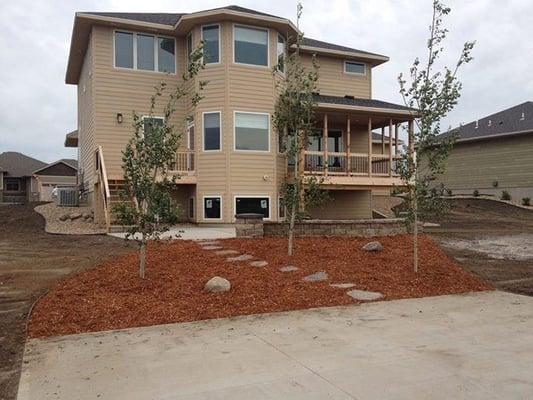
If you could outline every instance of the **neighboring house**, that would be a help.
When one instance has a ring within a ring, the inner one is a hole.
[[[62,159],[45,166],[33,172],[36,183],[40,201],[52,201],[52,192],[55,187],[73,187],[77,186],[77,161],[70,159]]]
[[[0,154],[0,202],[7,203],[24,203],[38,201],[51,201],[50,195],[53,188],[56,187],[75,186],[77,183],[77,161],[64,159],[48,164],[17,152],[5,152]]]
[[[474,190],[478,190],[482,194],[489,194],[500,196],[503,190],[507,190],[518,203],[522,198],[527,197],[533,198],[533,102],[529,101],[459,127],[448,132],[443,135],[456,135],[456,142],[447,161],[446,172],[440,179],[455,194],[473,194]]]
[[[174,197],[182,207],[184,218],[194,222],[232,223],[237,212],[260,212],[269,220],[282,220],[285,214],[280,204],[280,189],[288,170],[286,158],[279,146],[277,133],[273,130],[271,120],[276,100],[276,83],[284,80],[283,59],[294,47],[294,40],[298,33],[294,24],[287,19],[235,6],[230,6],[187,14],[76,12],[65,83],[78,85],[78,129],[66,135],[65,146],[78,147],[80,174],[85,190],[99,220],[109,222],[109,211],[123,180],[121,165],[121,153],[132,134],[132,110],[147,115],[154,86],[164,79],[170,86],[177,83],[186,66],[188,53],[203,40],[206,66],[197,79],[209,81],[197,110],[190,110],[184,100],[178,107],[176,122],[182,121],[188,112],[193,111],[194,122],[183,128],[183,144],[177,153],[173,169],[180,177]],[[371,98],[373,68],[390,60],[386,56],[306,38],[301,47],[301,57],[307,67],[315,54],[320,65],[316,113],[317,127],[323,136],[313,141],[305,155],[305,174],[323,176],[325,188],[329,190],[332,201],[320,208],[308,210],[313,218],[338,219],[372,218],[372,191],[387,192],[393,186],[402,183],[393,171],[399,143],[395,141],[400,124],[412,121],[415,115],[412,109]],[[386,143],[382,143],[381,135],[386,133]],[[381,130],[381,134],[373,135],[373,130]]]

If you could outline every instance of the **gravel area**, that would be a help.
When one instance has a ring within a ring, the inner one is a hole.
[[[43,216],[46,222],[45,229],[46,233],[72,235],[85,235],[106,234],[106,229],[94,223],[92,219],[86,220],[83,216],[92,212],[92,207],[60,207],[53,203],[48,203],[46,204],[35,207],[35,211]],[[74,219],[68,219],[64,222],[59,219],[64,215],[74,215],[76,214],[81,214],[81,217]]]

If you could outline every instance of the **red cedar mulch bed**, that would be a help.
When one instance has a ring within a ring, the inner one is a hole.
[[[459,293],[492,289],[489,285],[477,279],[454,264],[427,235],[419,238],[420,272],[416,274],[412,272],[411,257],[411,237],[405,235],[379,238],[385,249],[374,254],[360,250],[370,239],[358,238],[313,238],[297,239],[295,255],[290,259],[286,256],[286,238],[232,239],[220,241],[225,249],[236,249],[269,262],[269,266],[262,268],[251,267],[247,262],[227,263],[223,257],[202,249],[196,242],[178,240],[171,243],[156,243],[149,246],[147,276],[144,281],[138,278],[137,253],[132,253],[63,280],[35,305],[29,326],[29,336],[38,337],[106,330],[252,314],[327,306],[354,304],[354,300],[346,294],[347,290],[331,287],[329,283],[354,283],[358,289],[382,292],[387,300]],[[204,283],[214,276],[223,276],[233,284],[229,293],[210,294],[203,291]],[[303,282],[302,277],[322,270],[328,272],[329,280],[321,282]],[[283,273],[277,269],[288,265],[298,266],[299,271]]]

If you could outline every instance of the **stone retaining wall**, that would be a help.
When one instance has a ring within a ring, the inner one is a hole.
[[[236,223],[235,228],[237,237],[264,237],[264,229],[263,216],[259,214],[239,214],[235,216],[236,218]]]
[[[313,220],[298,222],[295,226],[295,235],[300,237],[305,236],[343,236],[358,237],[389,236],[407,233],[402,219],[380,219],[378,220]],[[263,228],[265,236],[286,236],[288,231],[288,223],[269,222],[265,222]]]

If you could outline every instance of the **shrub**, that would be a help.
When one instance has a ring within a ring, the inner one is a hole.
[[[473,195],[475,197],[479,197],[480,194],[478,190],[476,190],[478,189],[474,190]]]
[[[528,197],[526,197],[522,199],[522,205],[526,206],[530,206],[530,198]]]
[[[511,196],[509,192],[505,190],[503,190],[501,196],[501,200],[509,201],[511,200]]]

